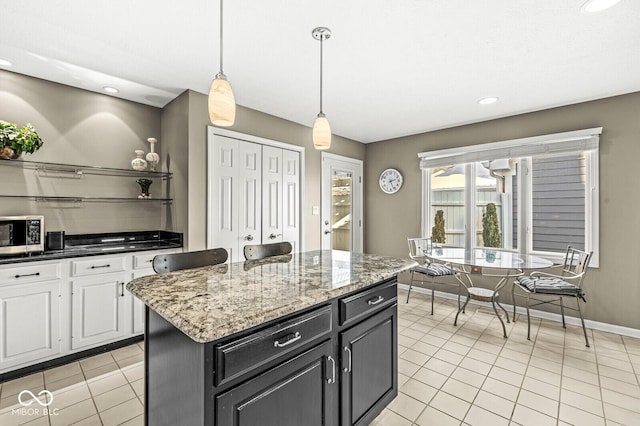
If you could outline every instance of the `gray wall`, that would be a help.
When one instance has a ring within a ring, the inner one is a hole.
[[[171,167],[176,175],[188,175],[186,181],[179,182],[174,178],[174,193],[176,209],[184,208],[182,203],[186,196],[187,211],[186,216],[175,217],[175,227],[185,232],[189,250],[198,250],[206,247],[206,188],[207,166],[206,162],[207,128],[209,124],[207,105],[207,96],[193,91],[187,91],[165,108],[163,115],[163,134],[169,123],[182,129],[184,125],[185,109],[187,118],[186,133],[184,130],[173,136],[179,139],[173,140],[168,139],[168,135],[163,137],[167,145],[173,147],[179,147],[183,154],[175,153],[187,157],[188,167],[186,172]],[[305,250],[320,248],[320,216],[312,216],[312,206],[320,204],[321,153],[313,148],[311,137],[311,128],[258,111],[238,106],[235,125],[227,129],[247,134],[282,142],[305,147],[305,204],[302,208],[305,231]],[[365,156],[365,145],[342,137],[334,136],[329,152],[363,160]],[[180,102],[180,107],[169,109],[175,102]],[[180,167],[187,167],[183,162],[179,160]],[[180,99],[184,97],[188,97],[188,102]],[[311,124],[315,117],[310,117]]]
[[[160,138],[160,109],[18,74],[0,70],[0,120],[16,123],[21,126],[31,122],[45,142],[42,148],[34,154],[23,154],[24,160],[104,166],[129,169],[136,148],[149,152],[149,144],[145,141],[150,137]],[[46,231],[65,230],[70,233],[111,232],[129,230],[153,230],[162,228],[162,205],[158,203],[84,203],[80,206],[64,203],[50,203],[0,198],[0,215],[21,214],[44,214]],[[81,179],[38,177],[34,171],[0,164],[0,194],[31,195],[135,197],[140,191],[134,177],[85,176]],[[155,179],[150,192],[156,196],[161,195],[161,179]],[[162,143],[158,147],[162,155]]]
[[[406,237],[420,235],[421,177],[417,153],[421,152],[601,126],[603,130],[600,141],[600,267],[589,271],[585,285],[587,294],[586,317],[593,320],[640,329],[640,287],[638,278],[640,274],[640,238],[640,192],[637,187],[638,177],[633,174],[640,154],[640,92],[584,103],[390,140],[367,145],[365,164],[365,209],[366,237],[365,251],[398,256],[407,256]],[[380,173],[387,167],[396,167],[404,173],[405,184],[396,195],[385,195],[378,187],[377,180]]]

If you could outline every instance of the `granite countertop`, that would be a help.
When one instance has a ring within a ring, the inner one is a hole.
[[[400,272],[418,265],[412,260],[384,256],[325,250],[300,253],[261,260],[218,265],[138,278],[127,284],[127,290],[197,343],[207,343],[332,299],[336,297],[371,285],[396,275]]]
[[[65,235],[65,248],[61,250],[47,250],[42,253],[37,253],[0,257],[0,265],[38,261],[62,259],[66,258],[113,254],[151,250],[178,248],[183,247],[182,234],[165,231],[134,231],[130,232]]]

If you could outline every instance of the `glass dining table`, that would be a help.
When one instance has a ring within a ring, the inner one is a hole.
[[[453,324],[457,326],[457,320],[460,313],[465,311],[470,299],[486,302],[491,302],[492,307],[502,326],[504,337],[507,337],[505,324],[498,311],[498,307],[504,311],[507,323],[509,323],[509,316],[506,310],[499,302],[499,293],[508,283],[510,278],[514,278],[523,274],[525,270],[538,270],[553,267],[553,262],[537,256],[523,254],[509,250],[493,248],[480,248],[470,249],[451,247],[434,247],[430,251],[423,254],[432,261],[448,264],[454,271],[456,278],[467,291],[467,297],[464,304],[459,308]],[[474,287],[472,278],[473,274],[496,279],[496,283],[492,288]],[[463,276],[467,283],[462,281]]]

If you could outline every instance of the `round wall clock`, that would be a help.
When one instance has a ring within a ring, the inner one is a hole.
[[[403,183],[403,176],[397,169],[390,168],[383,171],[380,176],[379,180],[379,184],[382,191],[388,194],[392,194],[397,192],[401,187]]]

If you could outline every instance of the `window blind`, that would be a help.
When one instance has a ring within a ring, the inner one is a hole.
[[[420,160],[420,168],[424,169],[441,166],[499,159],[504,158],[514,158],[541,155],[594,150],[598,148],[599,142],[599,137],[602,132],[602,127],[567,132],[502,141],[441,150],[417,153]]]

